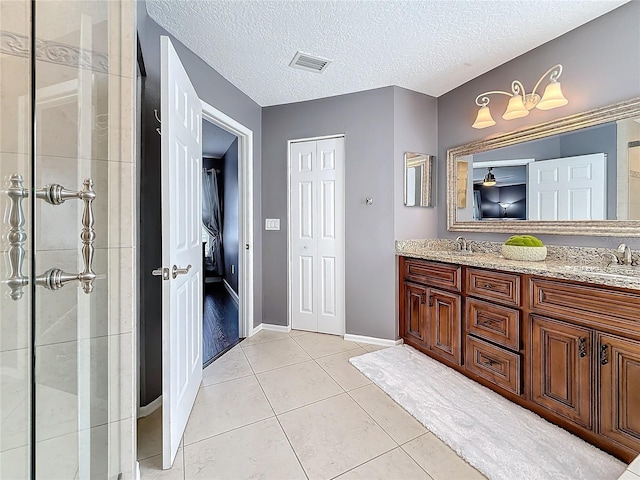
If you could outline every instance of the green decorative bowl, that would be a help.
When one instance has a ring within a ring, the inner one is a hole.
[[[546,259],[547,253],[547,246],[519,246],[502,244],[502,255],[506,258],[511,260],[530,261],[542,261]]]

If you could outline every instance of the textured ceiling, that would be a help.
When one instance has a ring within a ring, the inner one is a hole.
[[[408,1],[384,0],[299,1],[146,0],[148,13],[158,23],[186,45],[228,80],[262,106],[302,101],[391,85],[395,85],[437,97],[478,76],[629,1],[627,0],[432,0]],[[288,67],[296,50],[334,60],[324,73],[318,74]]]

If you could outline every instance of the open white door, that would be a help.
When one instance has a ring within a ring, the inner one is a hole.
[[[202,364],[201,357],[202,343],[201,212],[201,103],[168,37],[161,36],[161,95],[162,131],[161,150],[162,203],[162,254],[163,276],[162,312],[163,358],[162,362],[163,382],[163,468],[170,468],[175,457],[202,378]]]

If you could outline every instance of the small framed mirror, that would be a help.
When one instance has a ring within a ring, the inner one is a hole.
[[[422,153],[406,152],[404,156],[404,202],[406,206],[415,207],[431,207],[435,206],[435,197],[433,189],[434,167],[434,156]]]

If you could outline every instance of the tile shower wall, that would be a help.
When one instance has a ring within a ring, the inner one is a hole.
[[[6,189],[9,175],[20,172],[27,181],[31,177],[30,112],[30,81],[34,78],[36,89],[36,150],[35,187],[57,182],[70,189],[79,189],[84,178],[93,177],[97,196],[94,206],[96,235],[94,269],[98,275],[92,295],[86,295],[74,285],[55,291],[38,288],[35,293],[35,382],[36,472],[54,472],[61,478],[72,478],[84,471],[96,478],[134,478],[135,455],[135,294],[135,184],[136,172],[134,144],[135,34],[135,1],[112,2],[36,2],[36,65],[33,78],[30,71],[30,1],[0,2],[1,47],[0,52],[0,165],[0,210],[7,219]],[[28,478],[30,457],[30,387],[31,303],[29,286],[20,302],[9,300],[6,286],[2,284],[0,362],[2,379],[0,405],[2,428],[0,439],[0,478]],[[80,269],[78,244],[82,204],[71,201],[56,207],[36,201],[36,273],[55,267],[71,272]],[[4,258],[9,247],[7,239],[8,227],[3,225],[0,246]],[[0,262],[0,279],[9,276],[7,262]],[[29,272],[31,252],[27,252],[23,273]],[[24,202],[26,215],[30,219],[29,201]],[[27,224],[29,235],[34,230]]]

